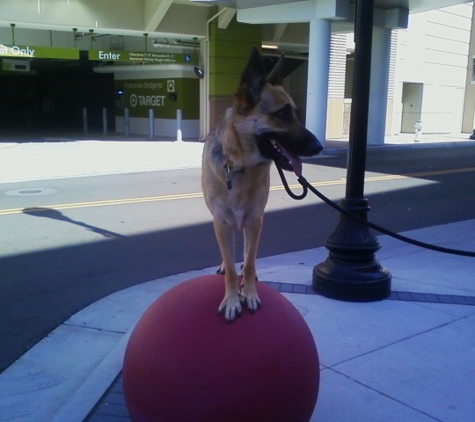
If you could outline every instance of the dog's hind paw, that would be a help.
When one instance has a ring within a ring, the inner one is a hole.
[[[240,317],[242,312],[242,307],[240,302],[239,297],[225,297],[221,303],[218,309],[218,314],[223,314],[225,318],[228,322],[232,322],[236,317]]]

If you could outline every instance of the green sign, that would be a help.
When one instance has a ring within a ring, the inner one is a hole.
[[[190,64],[194,63],[193,56],[189,54],[163,53],[159,52],[139,52],[115,50],[89,50],[89,60],[111,61],[113,62],[134,63],[157,64],[163,65],[170,64]]]
[[[116,50],[89,50],[89,60],[107,61],[127,63],[134,63],[157,64],[163,65],[170,64],[193,64],[194,60],[193,56],[189,54],[163,53],[157,52],[136,52]],[[15,45],[11,46],[0,44],[0,57],[21,58],[65,59],[78,60],[80,56],[80,49],[69,48],[41,47],[26,45]]]
[[[58,59],[63,59],[78,60],[80,56],[79,49],[67,48],[42,47],[18,45],[8,46],[0,43],[0,57],[23,58],[35,58]]]

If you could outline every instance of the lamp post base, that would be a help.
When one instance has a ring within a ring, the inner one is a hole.
[[[313,272],[313,289],[317,292],[326,297],[345,301],[364,302],[376,301],[385,299],[390,295],[391,283],[391,276],[388,270],[377,264],[369,266],[344,266],[328,258],[326,261],[316,266]]]
[[[330,252],[327,260],[314,267],[313,274],[313,289],[324,296],[336,299],[350,301],[372,301],[383,300],[389,296],[391,285],[391,275],[387,269],[383,268],[375,258],[375,253],[380,247],[378,240],[374,237],[363,223],[348,216],[342,214],[338,225],[333,233],[327,240],[325,245]],[[345,199],[340,202],[342,207],[362,218],[366,218],[366,214],[369,209],[367,199]]]

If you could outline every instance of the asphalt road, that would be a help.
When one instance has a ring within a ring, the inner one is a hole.
[[[217,265],[220,260],[209,213],[200,194],[200,169],[179,170],[25,182],[0,185],[0,228],[1,232],[0,253],[0,372],[64,320],[89,304],[113,292],[138,283],[194,269],[200,269]],[[475,149],[471,147],[427,149],[391,149],[368,152],[365,192],[372,208],[368,219],[397,232],[475,218],[475,197],[473,190],[475,167]],[[272,189],[261,240],[260,257],[321,246],[337,224],[338,214],[313,196],[297,202],[287,196],[276,173],[272,173]],[[337,201],[345,195],[346,154],[309,160],[304,167],[305,177],[326,195]],[[289,175],[289,182],[295,185],[295,178]]]

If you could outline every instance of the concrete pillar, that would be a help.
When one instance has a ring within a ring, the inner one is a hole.
[[[328,138],[342,138],[344,132],[345,96],[345,82],[347,54],[347,33],[332,33],[331,37],[329,69],[328,92],[327,128],[326,133]]]
[[[207,37],[206,40],[200,40],[200,63],[202,67],[202,70],[204,65],[204,69],[205,77],[200,79],[200,133],[199,137],[200,141],[204,141],[209,133],[209,64],[209,41]]]
[[[306,126],[319,140],[324,146],[325,142],[327,110],[328,86],[330,55],[331,22],[328,20],[315,18],[310,21],[309,46],[308,79],[306,117]]]
[[[373,32],[371,63],[371,73],[370,90],[367,145],[384,145],[387,106],[390,58],[391,40],[391,29],[381,28],[374,27]]]
[[[472,13],[471,28],[468,58],[464,102],[462,122],[462,127],[461,131],[470,134],[475,127],[475,85],[472,81],[474,71],[473,66],[473,58],[475,55],[475,3],[472,4]]]

